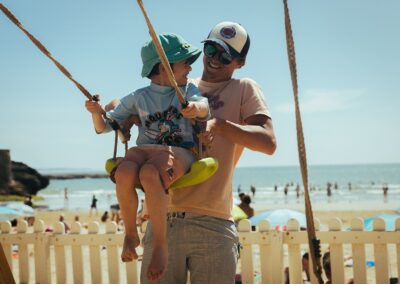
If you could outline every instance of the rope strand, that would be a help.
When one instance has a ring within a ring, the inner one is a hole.
[[[319,241],[316,237],[312,207],[308,187],[308,174],[305,144],[300,109],[299,105],[298,90],[297,74],[295,50],[290,18],[287,0],[283,0],[284,2],[285,29],[286,35],[287,50],[290,70],[295,106],[296,127],[297,133],[298,149],[301,172],[304,188],[305,196],[305,208],[307,227],[310,254],[312,259],[313,267],[313,271],[317,279],[320,284],[324,283],[322,277],[321,255]]]

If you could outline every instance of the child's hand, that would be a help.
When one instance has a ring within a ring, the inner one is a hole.
[[[181,109],[181,111],[182,115],[186,118],[196,118],[198,116],[198,112],[199,112],[198,108],[195,102],[189,102],[186,108]]]
[[[85,102],[85,106],[88,111],[93,114],[102,114],[103,110],[101,105],[100,105],[99,101],[94,101],[88,100]]]

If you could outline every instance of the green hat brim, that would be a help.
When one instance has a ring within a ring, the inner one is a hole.
[[[189,60],[189,64],[193,64],[198,58],[200,55],[202,51],[199,49],[192,46],[187,49],[187,52],[179,52],[166,54],[168,59],[169,63],[174,63],[186,60],[190,59]],[[158,63],[160,63],[160,61],[159,57],[153,59],[148,61],[143,64],[141,75],[143,77],[147,77],[150,73],[154,66]]]

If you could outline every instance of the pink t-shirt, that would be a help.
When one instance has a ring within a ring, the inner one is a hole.
[[[220,135],[215,135],[212,145],[208,155],[215,158],[219,161],[219,169],[213,176],[206,181],[196,186],[170,191],[170,201],[168,209],[169,212],[183,211],[206,215],[224,219],[230,219],[232,207],[232,177],[234,169],[244,149],[241,145],[233,143]],[[257,83],[251,79],[245,78],[243,79],[232,79],[228,81],[216,83],[211,83],[203,81],[199,79],[195,81],[203,96],[208,98],[212,117],[218,117],[239,124],[244,124],[244,120],[249,117],[254,115],[261,114],[270,117],[264,98],[263,92]]]

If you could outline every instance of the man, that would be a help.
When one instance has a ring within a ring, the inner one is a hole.
[[[196,82],[202,94],[208,98],[212,117],[207,123],[206,134],[210,142],[209,155],[219,161],[219,168],[215,175],[203,183],[196,186],[172,191],[170,197],[167,232],[169,255],[167,270],[164,276],[155,283],[186,283],[187,271],[190,271],[190,280],[192,284],[203,283],[233,283],[236,271],[238,238],[236,229],[230,214],[232,207],[232,179],[233,171],[245,147],[249,149],[271,155],[275,152],[276,145],[272,122],[260,88],[252,79],[232,79],[235,70],[243,67],[250,44],[250,37],[241,25],[231,22],[221,22],[213,28],[204,43],[203,74]],[[145,272],[152,256],[152,224],[150,223],[143,239],[144,249],[141,283],[148,283]]]

